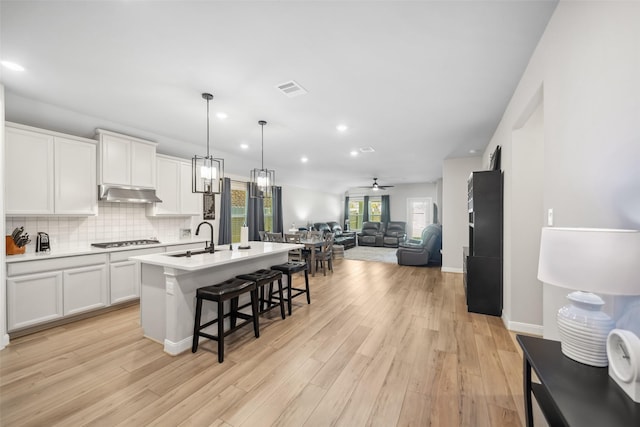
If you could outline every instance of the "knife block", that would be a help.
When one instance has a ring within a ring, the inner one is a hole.
[[[25,252],[26,246],[20,247],[17,246],[14,242],[12,236],[7,235],[5,238],[6,238],[6,254],[9,255],[24,254]]]

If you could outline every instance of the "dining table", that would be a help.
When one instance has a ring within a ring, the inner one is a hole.
[[[316,254],[316,249],[321,248],[324,241],[324,239],[320,237],[307,237],[305,238],[301,238],[300,241],[310,253],[309,258],[309,269],[312,276],[315,276],[316,268],[315,256]]]

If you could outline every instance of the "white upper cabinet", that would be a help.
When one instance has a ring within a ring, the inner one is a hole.
[[[5,177],[6,185],[6,216],[22,215],[26,216],[37,215],[97,215],[96,157],[96,141],[11,123],[6,123]]]
[[[147,209],[147,215],[152,216],[196,216],[202,214],[201,201],[202,195],[200,194],[191,192],[191,163],[184,160],[167,156],[157,155],[157,182],[156,194],[163,202],[150,205]]]
[[[181,164],[177,161],[158,156],[157,161],[157,195],[163,202],[155,204],[156,215],[166,215],[179,214],[180,210],[179,202],[180,194],[180,178],[179,173]]]
[[[45,134],[11,127],[7,124],[5,131],[5,173],[6,197],[5,202],[7,215],[23,215],[54,214],[54,136]]]
[[[55,137],[55,159],[54,163],[55,177],[55,213],[62,215],[97,215],[96,153],[96,145],[65,138]]]
[[[203,210],[202,206],[203,200],[202,194],[192,192],[192,167],[191,162],[182,162],[180,165],[180,208],[182,213],[185,214],[196,216],[202,215]]]
[[[106,185],[116,185],[137,188],[156,189],[156,143],[99,129],[97,129],[97,136],[100,143],[99,156],[99,183]]]
[[[131,171],[130,140],[110,135],[101,135],[100,142],[101,169],[102,175],[101,184],[107,184],[131,185]]]

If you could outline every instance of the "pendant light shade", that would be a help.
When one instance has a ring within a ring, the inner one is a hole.
[[[250,189],[250,197],[255,198],[271,198],[273,186],[275,185],[275,171],[266,169],[264,167],[264,127],[267,123],[266,121],[262,120],[258,122],[262,129],[262,152],[261,169],[253,169],[250,173],[250,180],[251,184]]]
[[[221,192],[221,184],[224,177],[224,159],[215,158],[210,153],[209,140],[210,136],[209,125],[209,102],[213,99],[213,95],[208,93],[203,93],[201,97],[207,101],[207,152],[206,156],[202,156],[194,155],[192,162],[192,193],[217,194]]]

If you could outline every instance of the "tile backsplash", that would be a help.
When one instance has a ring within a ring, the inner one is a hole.
[[[180,239],[180,229],[195,229],[202,217],[146,217],[146,204],[128,203],[113,203],[100,201],[98,207],[98,215],[89,217],[6,217],[6,230],[9,235],[17,227],[24,226],[25,232],[30,235],[32,243],[27,246],[27,251],[34,251],[35,239],[38,232],[45,232],[49,234],[53,248],[67,248],[84,247],[96,242],[157,238],[161,241],[176,241]]]

